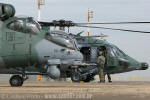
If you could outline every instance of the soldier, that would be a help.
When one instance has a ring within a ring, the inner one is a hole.
[[[103,52],[101,51],[99,51],[99,55],[97,59],[98,68],[99,70],[99,74],[100,82],[103,82],[104,84],[105,80],[104,69],[105,61],[105,57],[103,56]]]

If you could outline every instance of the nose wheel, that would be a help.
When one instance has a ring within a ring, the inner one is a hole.
[[[19,75],[14,75],[10,78],[9,82],[12,87],[17,87],[22,86],[24,81],[25,81],[24,77]]]

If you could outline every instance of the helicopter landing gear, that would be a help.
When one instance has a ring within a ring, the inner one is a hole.
[[[74,82],[80,82],[81,80],[81,76],[77,69],[75,69],[72,71],[71,80]]]
[[[19,75],[13,75],[10,79],[9,81],[11,86],[15,87],[22,86],[23,82],[23,78]]]
[[[21,75],[14,75],[10,78],[9,82],[12,87],[17,87],[22,86],[24,81],[28,79],[29,78],[25,75],[19,76]]]
[[[73,82],[80,82],[81,78],[79,73],[76,72],[72,74],[71,79]]]
[[[85,82],[89,82],[94,80],[94,76],[92,76],[88,75],[88,77],[87,75],[85,79],[82,80]]]
[[[72,69],[71,74],[71,80],[74,82],[78,82],[82,81],[85,82],[89,82],[94,80],[94,76],[98,73],[98,71],[97,67],[90,66],[88,67],[83,67]]]

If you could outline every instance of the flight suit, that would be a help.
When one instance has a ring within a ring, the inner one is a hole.
[[[105,58],[102,54],[104,53],[101,51],[100,50],[99,55],[97,59],[97,61],[99,72],[100,83],[101,82],[105,82],[104,68],[105,62]]]

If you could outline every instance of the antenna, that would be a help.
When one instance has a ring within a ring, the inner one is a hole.
[[[38,21],[40,21],[41,17],[40,7],[41,5],[45,5],[45,0],[38,0]]]
[[[93,17],[93,11],[90,11],[88,8],[88,27],[89,25],[91,17],[92,19]],[[88,28],[88,36],[90,36],[90,28]]]

